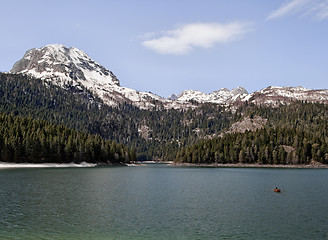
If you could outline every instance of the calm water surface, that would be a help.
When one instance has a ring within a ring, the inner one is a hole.
[[[327,239],[328,229],[328,169],[251,169],[229,168],[178,168],[165,166],[152,165],[143,167],[42,169],[0,169],[0,239],[117,239]],[[271,190],[278,185],[283,191],[277,194]]]

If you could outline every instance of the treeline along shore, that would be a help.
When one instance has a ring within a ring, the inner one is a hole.
[[[23,163],[27,162],[32,163],[79,163],[84,162],[101,164],[102,163],[114,163],[136,161],[136,156],[135,151],[130,149],[123,145],[110,140],[106,140],[99,136],[73,130],[64,126],[59,126],[40,120],[35,120],[31,118],[27,118],[5,114],[0,114],[0,162]]]
[[[328,164],[328,112],[327,105],[323,104],[313,103],[296,102],[288,106],[280,106],[279,108],[271,109],[264,107],[258,107],[254,106],[247,108],[247,106],[243,112],[245,116],[261,116],[268,119],[268,123],[255,131],[248,131],[223,134],[222,136],[209,139],[204,139],[193,145],[180,149],[176,155],[175,162],[180,163],[189,163],[198,164],[202,163],[225,164],[234,164],[239,163],[244,164],[295,165],[299,164],[308,165],[312,163],[324,164]]]

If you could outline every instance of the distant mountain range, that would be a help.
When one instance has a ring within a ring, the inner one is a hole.
[[[235,104],[239,102],[248,102],[263,105],[276,106],[280,104],[287,104],[295,100],[328,103],[328,90],[317,90],[307,89],[303,87],[269,87],[249,94],[246,89],[242,87],[230,90],[224,88],[208,94],[199,91],[191,90],[186,90],[178,95],[173,94],[167,99],[152,93],[139,91],[129,88],[120,86],[120,81],[112,72],[93,60],[83,51],[73,47],[69,48],[63,45],[57,44],[52,44],[39,48],[34,48],[27,51],[21,60],[15,63],[9,73],[25,74],[48,81],[60,86],[64,87],[68,84],[78,87],[83,87],[88,89],[102,99],[104,103],[110,106],[116,106],[122,103],[128,103],[143,109],[151,109],[158,105],[160,105],[167,109],[175,109],[195,107],[196,104],[203,103],[213,103],[227,106]]]

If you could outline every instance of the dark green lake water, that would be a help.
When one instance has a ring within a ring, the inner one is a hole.
[[[328,169],[252,169],[230,168],[181,168],[153,165],[141,167],[44,169],[0,169],[0,239],[117,239],[321,239],[327,239],[328,229]],[[278,185],[283,191],[277,194],[271,190]]]

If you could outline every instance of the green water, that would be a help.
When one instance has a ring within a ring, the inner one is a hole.
[[[328,229],[328,169],[266,169],[212,168],[179,168],[154,165],[141,167],[42,169],[0,169],[0,239],[117,239],[327,239]],[[271,190],[278,185],[283,191],[277,194]]]

